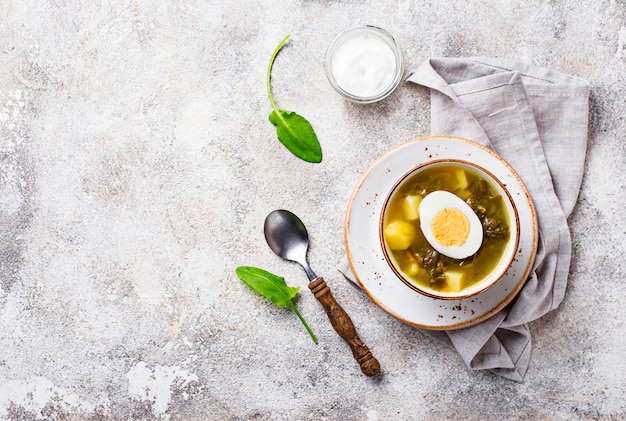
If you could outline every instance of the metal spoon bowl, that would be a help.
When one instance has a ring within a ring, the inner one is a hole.
[[[335,331],[347,342],[351,349],[354,357],[360,365],[362,372],[370,377],[380,372],[380,365],[378,361],[360,339],[352,321],[346,312],[336,301],[323,278],[316,275],[310,267],[307,260],[307,255],[309,239],[305,225],[297,216],[289,211],[280,209],[271,212],[266,218],[264,226],[264,232],[266,240],[271,250],[283,259],[299,263],[304,269],[310,281],[308,286],[318,300],[322,304]]]
[[[304,224],[296,215],[286,210],[275,210],[269,214],[266,218],[264,226],[264,232],[267,243],[273,252],[282,258],[291,261],[299,263],[304,269],[310,281],[318,277],[310,267],[306,258],[309,242],[308,233]]]

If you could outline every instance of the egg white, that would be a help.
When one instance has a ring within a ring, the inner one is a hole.
[[[482,225],[478,217],[467,203],[452,193],[440,190],[429,193],[421,202],[419,206],[420,227],[426,239],[429,243],[437,252],[454,259],[463,259],[474,254],[480,249],[483,239],[483,230]],[[463,213],[469,222],[469,232],[468,237],[463,244],[456,246],[447,246],[437,241],[432,231],[432,223],[433,219],[439,212],[446,208],[453,208],[458,210]]]

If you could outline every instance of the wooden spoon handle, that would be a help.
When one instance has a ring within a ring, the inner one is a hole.
[[[347,342],[351,349],[354,357],[359,364],[363,373],[368,376],[372,376],[376,374],[380,371],[380,365],[378,361],[372,354],[369,349],[359,338],[352,320],[342,307],[337,303],[328,286],[322,277],[318,277],[311,282],[308,286],[315,296],[323,306],[333,327],[338,334]]]

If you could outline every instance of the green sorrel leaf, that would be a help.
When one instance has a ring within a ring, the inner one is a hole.
[[[245,283],[257,292],[270,300],[280,307],[290,307],[296,314],[305,327],[315,344],[317,344],[318,340],[292,301],[299,291],[299,287],[288,287],[283,277],[278,276],[259,268],[247,266],[241,266],[235,269],[237,276]]]
[[[318,163],[322,161],[322,152],[320,144],[310,123],[303,117],[294,112],[279,109],[272,112],[269,116],[269,121],[277,127],[277,139],[295,155],[304,160],[309,162]]]
[[[322,152],[320,143],[310,123],[303,117],[293,112],[284,110],[277,107],[272,94],[270,85],[271,71],[274,61],[278,53],[290,36],[288,34],[281,42],[275,50],[272,55],[267,69],[266,82],[268,97],[271,103],[273,110],[269,117],[270,122],[276,126],[277,130],[277,136],[281,143],[295,155],[299,158],[309,162],[318,163],[322,161]]]
[[[236,269],[236,273],[241,280],[261,295],[271,300],[275,304],[280,307],[286,307],[290,305],[292,299],[297,295],[299,288],[287,286],[283,277],[278,276],[259,268],[247,266],[241,266]]]

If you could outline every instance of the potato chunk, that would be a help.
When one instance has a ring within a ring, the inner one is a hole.
[[[456,176],[458,184],[457,183],[457,188],[464,189],[466,189],[469,185],[466,174],[464,169],[460,168],[456,168],[455,171]]]
[[[384,230],[384,236],[389,247],[393,250],[406,250],[412,243],[417,234],[417,230],[411,223],[404,221],[393,221],[386,226]]]
[[[410,221],[419,220],[419,206],[424,196],[418,195],[409,195],[405,197],[403,204],[403,213],[406,220]]]
[[[463,279],[464,275],[462,273],[453,271],[445,271],[446,282],[448,289],[452,292],[458,292],[462,290],[464,285]]]

